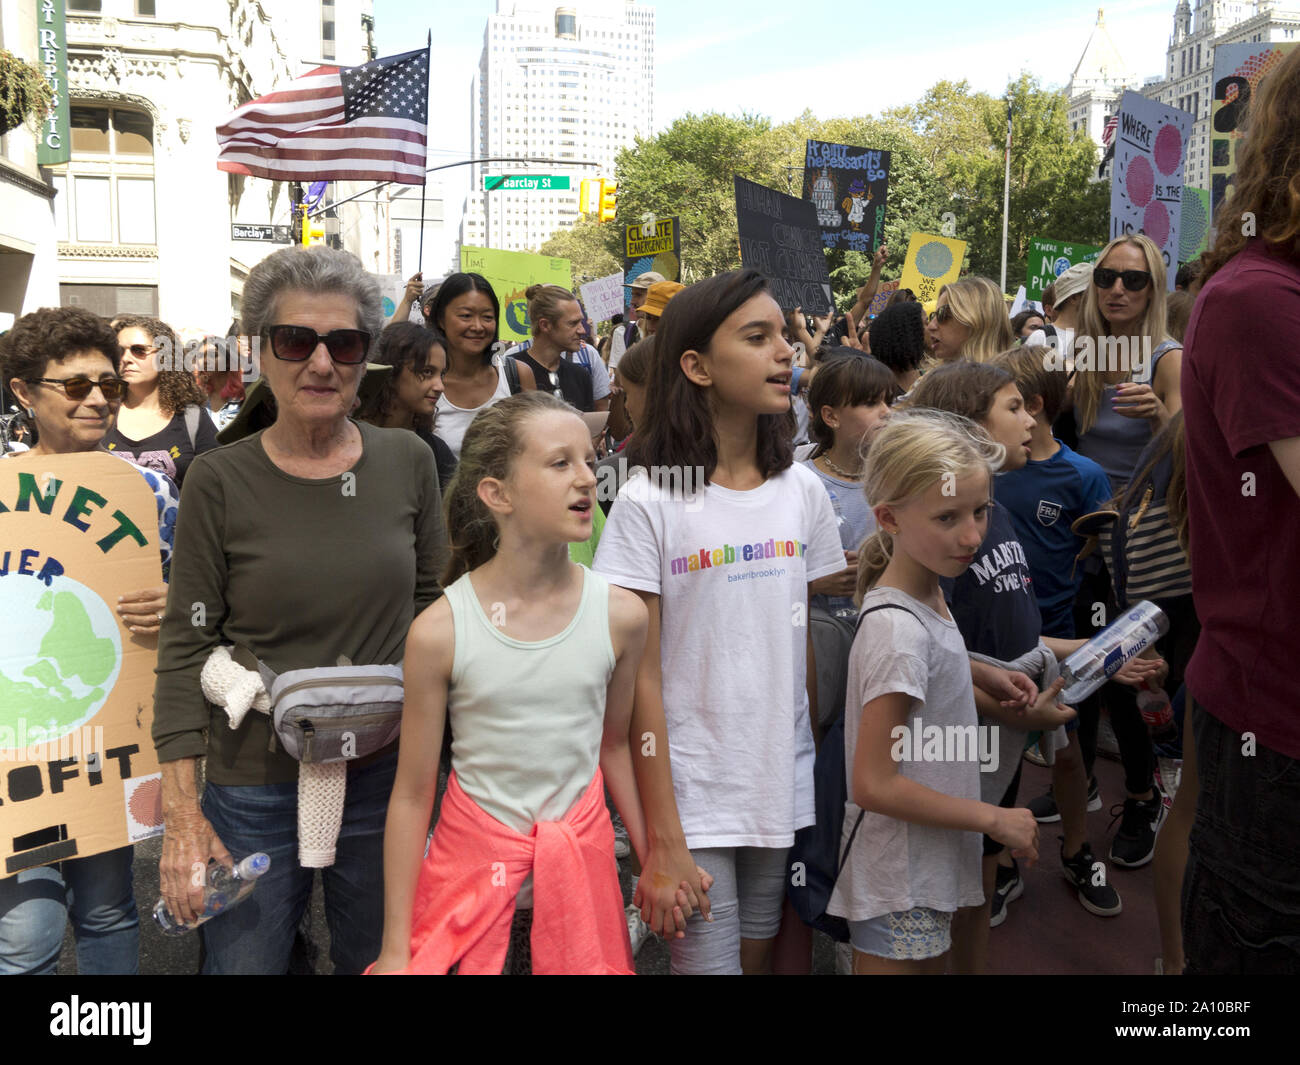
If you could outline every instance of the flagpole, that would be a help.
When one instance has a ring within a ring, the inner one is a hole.
[[[427,168],[423,174],[421,197],[420,233],[417,263],[417,271],[422,272],[422,258],[424,231],[425,204],[427,185]],[[426,54],[428,63],[431,64],[431,28],[429,28],[426,45]],[[427,108],[427,82],[426,85],[426,97],[425,104]],[[426,163],[427,161],[427,146],[426,148]]]
[[[1002,229],[1001,286],[1002,293],[1006,293],[1007,256],[1009,205],[1010,160],[1012,137],[1012,112],[1010,99],[1008,100],[1007,121],[1007,131],[1005,157],[1004,192],[1003,222]]]

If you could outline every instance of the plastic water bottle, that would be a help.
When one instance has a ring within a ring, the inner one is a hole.
[[[267,854],[259,852],[246,857],[230,870],[214,859],[209,862],[204,889],[204,910],[192,924],[186,925],[175,920],[169,912],[163,899],[159,898],[153,909],[153,917],[164,934],[178,936],[186,933],[243,901],[252,891],[258,879],[269,870],[270,859]]]
[[[1059,701],[1073,705],[1090,695],[1109,679],[1130,659],[1152,645],[1168,631],[1169,625],[1166,615],[1150,601],[1143,601],[1124,613],[1067,658],[1061,665],[1061,673],[1066,681]]]
[[[838,534],[843,548],[846,552],[856,550],[858,545],[850,523],[843,513],[841,502],[834,490],[828,487],[827,491],[836,517]],[[856,618],[858,612],[851,596],[827,596],[828,607],[835,616],[841,618]]]

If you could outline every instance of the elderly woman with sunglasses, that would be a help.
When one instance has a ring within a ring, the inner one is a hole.
[[[138,968],[139,922],[132,889],[133,848],[128,847],[27,870],[6,877],[0,870],[0,974],[55,972],[69,916],[76,940],[79,974],[134,975]],[[125,394],[126,384],[118,375],[121,353],[115,332],[94,314],[80,308],[42,309],[21,317],[0,343],[2,375],[38,430],[38,441],[29,451],[5,457],[16,463],[35,466],[43,456],[98,450]],[[136,636],[156,635],[166,602],[165,586],[138,591],[125,589],[117,608],[123,624]],[[170,564],[177,507],[176,488],[164,474],[139,469],[157,501],[164,581]]]
[[[272,858],[251,902],[202,925],[205,973],[285,973],[296,928],[311,895],[314,872],[299,861],[298,764],[275,740],[270,717],[254,709],[242,716],[209,706],[199,676],[217,647],[230,647],[233,661],[250,669],[259,661],[277,674],[310,667],[400,665],[409,623],[436,596],[445,540],[433,453],[415,434],[350,419],[369,352],[383,322],[379,286],[352,255],[320,246],[277,251],[251,270],[243,294],[242,331],[258,342],[261,367],[278,413],[272,426],[198,458],[187,476],[167,618],[160,642],[154,736],[162,771],[165,831],[160,871],[162,895],[172,916],[188,924],[203,910],[202,881],[193,871],[263,851]],[[336,973],[358,973],[378,954],[383,922],[383,828],[397,761],[397,743],[347,763],[345,797],[334,862],[324,869],[325,906]],[[200,795],[196,762],[206,757],[206,787]]]

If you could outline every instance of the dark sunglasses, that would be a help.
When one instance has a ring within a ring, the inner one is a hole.
[[[282,361],[305,361],[311,356],[319,343],[324,343],[328,353],[334,362],[350,365],[364,363],[371,339],[369,332],[357,329],[335,329],[323,335],[308,327],[293,325],[272,325],[267,330],[273,354]]]
[[[1117,271],[1113,269],[1097,267],[1093,273],[1094,284],[1100,289],[1110,289],[1114,284],[1116,280],[1122,280],[1125,289],[1132,292],[1143,291],[1151,281],[1152,277],[1150,271],[1138,270],[1131,270]]]
[[[954,313],[949,305],[942,305],[937,307],[930,317],[937,324],[941,325],[954,317]]]
[[[558,371],[547,371],[548,376],[552,392],[557,398],[564,398],[560,384]]]
[[[138,358],[143,358],[155,352],[156,348],[154,346],[141,344],[132,344],[123,350],[128,351],[134,356]]]
[[[61,387],[66,396],[73,400],[85,400],[94,388],[99,388],[105,400],[109,402],[114,402],[122,399],[127,389],[127,383],[119,377],[104,377],[96,381],[81,375],[62,379],[36,379],[36,383],[43,383]]]

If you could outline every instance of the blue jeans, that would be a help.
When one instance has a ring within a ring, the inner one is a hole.
[[[1196,702],[1189,691],[1199,788],[1182,891],[1182,925],[1187,974],[1223,973],[1300,975],[1300,835],[1294,828],[1300,809],[1300,762],[1260,745],[1243,752],[1243,739]]]
[[[96,855],[26,870],[0,881],[0,975],[56,973],[67,921],[71,917],[76,941],[78,974],[83,975],[134,975],[138,973],[139,921],[132,886],[133,847],[128,846]]]
[[[258,786],[224,786],[207,783],[201,807],[222,842],[236,860],[261,850],[271,858],[270,870],[258,880],[255,890],[239,906],[201,926],[205,952],[202,973],[274,975],[286,973],[295,932],[310,899],[315,871],[298,865],[297,782]],[[397,752],[367,766],[349,768],[342,825],[334,864],[322,870],[327,922],[331,939],[331,957],[337,974],[358,974],[379,956],[383,923],[383,838],[387,808],[397,765]]]

